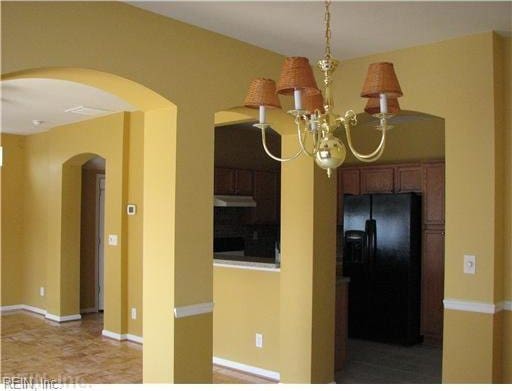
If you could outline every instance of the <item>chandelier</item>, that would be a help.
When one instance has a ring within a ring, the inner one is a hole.
[[[327,176],[331,177],[332,172],[344,162],[346,155],[346,149],[339,137],[335,136],[335,130],[342,126],[345,130],[348,147],[357,159],[364,162],[372,162],[378,160],[384,151],[387,131],[393,127],[387,121],[400,109],[397,98],[403,95],[396,77],[392,63],[384,62],[370,64],[360,97],[369,98],[364,110],[379,120],[376,129],[381,132],[380,142],[373,152],[366,154],[358,153],[352,144],[351,127],[357,126],[357,115],[351,109],[342,116],[334,112],[334,100],[332,94],[332,76],[339,62],[331,56],[330,40],[331,38],[329,0],[325,4],[325,53],[323,58],[318,61],[318,66],[323,74],[324,96],[318,88],[308,59],[304,57],[289,57],[285,59],[277,86],[274,80],[263,78],[257,78],[251,82],[247,96],[244,102],[245,107],[259,109],[259,122],[253,125],[261,130],[262,142],[265,152],[273,159],[282,162],[291,161],[304,154],[313,158],[318,166],[327,171]],[[266,108],[281,108],[277,94],[294,96],[294,109],[287,112],[294,118],[297,129],[298,151],[290,157],[284,158],[273,155],[267,147],[265,133],[271,124],[266,122]]]

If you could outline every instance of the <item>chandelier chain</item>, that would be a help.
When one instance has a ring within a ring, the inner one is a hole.
[[[325,49],[325,53],[324,57],[325,59],[329,59],[331,58],[330,37],[331,39],[330,18],[330,12],[329,8],[330,6],[330,0],[326,0],[325,3],[325,15],[324,19],[325,23],[325,42],[326,44]]]

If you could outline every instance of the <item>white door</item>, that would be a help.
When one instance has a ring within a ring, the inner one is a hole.
[[[97,267],[98,279],[97,294],[98,310],[104,310],[104,216],[105,194],[105,177],[98,175],[97,181],[98,189],[98,203],[97,226],[97,232],[98,236],[97,241],[97,258],[98,262]]]

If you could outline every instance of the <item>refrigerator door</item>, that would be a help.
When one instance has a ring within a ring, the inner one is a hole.
[[[407,344],[413,344],[421,341],[419,332],[420,320],[420,286],[421,276],[420,272],[421,256],[421,198],[417,195],[410,193],[403,194],[376,194],[372,196],[372,216],[376,223],[376,230],[375,235],[376,245],[375,260],[373,264],[369,282],[371,289],[369,304],[372,320],[372,339]]]
[[[370,196],[366,195],[361,196],[345,195],[344,200],[344,241],[343,272],[344,276],[350,277],[349,289],[348,328],[349,336],[355,338],[366,338],[368,335],[368,314],[367,310],[369,305],[369,267],[367,253],[367,234],[365,231],[365,222],[370,219],[371,201]]]

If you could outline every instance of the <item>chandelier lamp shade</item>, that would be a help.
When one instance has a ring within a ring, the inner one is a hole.
[[[342,141],[333,132],[342,125],[345,129],[348,148],[357,159],[364,162],[372,162],[378,160],[384,151],[387,131],[392,128],[387,121],[400,110],[398,100],[403,94],[394,70],[393,64],[388,62],[370,63],[360,97],[369,98],[364,111],[379,119],[376,129],[381,133],[381,139],[375,150],[368,154],[359,153],[352,144],[351,129],[357,125],[357,116],[351,109],[342,116],[334,112],[334,102],[332,94],[332,76],[339,62],[331,57],[330,40],[331,36],[330,23],[330,0],[325,2],[325,55],[317,64],[323,75],[323,92],[318,88],[309,60],[304,57],[289,57],[285,59],[277,85],[272,79],[256,78],[251,83],[243,106],[250,108],[259,109],[259,122],[253,125],[261,130],[262,142],[265,151],[272,158],[283,163],[295,159],[304,154],[313,158],[318,166],[326,170],[329,177],[336,168],[343,164],[346,156],[346,148]],[[298,151],[290,157],[278,157],[270,153],[266,144],[266,130],[272,126],[266,122],[266,109],[282,108],[277,95],[294,96],[294,109],[287,112],[294,118],[297,129]],[[308,137],[311,141],[307,142]]]

